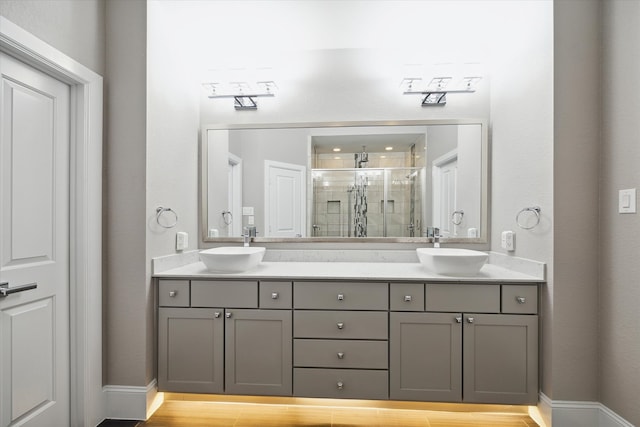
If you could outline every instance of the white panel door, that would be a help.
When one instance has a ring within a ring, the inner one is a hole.
[[[456,210],[457,198],[457,165],[458,161],[456,156],[434,166],[433,169],[433,211],[433,224],[440,229],[440,234],[446,236],[457,236],[457,228],[452,221],[452,213]]]
[[[303,237],[306,210],[305,205],[306,201],[305,194],[305,181],[306,168],[302,166],[269,161],[265,161],[266,188],[265,195],[265,225],[267,237]]]
[[[0,296],[0,427],[15,426],[69,426],[69,364],[69,141],[70,87],[4,54],[0,53],[1,84],[0,89],[0,281],[7,284],[10,291],[31,284],[37,284],[37,288]]]

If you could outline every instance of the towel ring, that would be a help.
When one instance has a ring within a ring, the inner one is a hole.
[[[170,208],[166,208],[161,206],[157,208],[156,209],[156,220],[158,224],[159,225],[164,228],[170,229],[176,226],[178,221],[178,217],[176,212]],[[161,218],[163,214],[167,213],[168,212],[174,215],[174,221],[171,223],[167,224],[163,224],[160,219]]]
[[[464,212],[463,210],[457,210],[451,213],[451,222],[455,225],[459,225],[461,224],[463,220]]]
[[[519,227],[526,230],[532,229],[537,226],[540,222],[540,216],[541,208],[537,206],[532,206],[534,207],[527,207],[520,210],[516,216],[516,222]],[[525,213],[526,212],[533,212],[536,218],[536,220],[534,224],[529,226],[524,225],[520,222],[520,218],[523,213]]]

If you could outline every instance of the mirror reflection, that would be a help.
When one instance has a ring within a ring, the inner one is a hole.
[[[441,121],[389,125],[377,123],[339,126],[293,125],[278,127],[224,129],[214,126],[204,126],[202,136],[202,212],[204,241],[214,241],[240,237],[245,229],[259,241],[278,241],[290,239],[308,239],[312,241],[333,241],[381,239],[385,241],[424,241],[435,234],[454,239],[481,241],[486,238],[487,174],[487,152],[486,127],[482,121]]]

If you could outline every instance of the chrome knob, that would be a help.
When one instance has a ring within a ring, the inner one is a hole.
[[[345,353],[343,352],[339,352],[338,351],[337,356],[339,359],[343,359],[345,355]]]
[[[475,321],[474,317],[468,317],[467,320],[467,322],[471,324],[474,323],[474,319]]]
[[[342,330],[344,327],[344,323],[342,322],[338,322],[337,324],[337,328]]]
[[[227,312],[225,315],[226,318],[230,318],[232,317],[232,313],[231,312]]]
[[[456,324],[457,323],[462,323],[462,317],[455,317]]]
[[[516,297],[516,300],[518,304],[525,304],[526,302],[526,298],[524,297]]]
[[[337,384],[337,389],[339,390],[343,390],[344,386],[343,382],[342,381],[338,381]]]
[[[338,300],[340,301],[344,300],[344,294],[338,294],[337,297]]]
[[[219,318],[221,315],[221,313],[219,312],[215,312],[214,315],[215,318]]]
[[[412,300],[412,296],[410,295],[405,295],[404,297],[404,301],[407,302],[411,302]]]
[[[177,291],[173,290],[175,291],[170,291],[169,293],[169,297],[176,297],[177,293]]]
[[[271,294],[271,298],[274,299],[274,300],[279,298],[279,293],[277,292],[272,292]]]

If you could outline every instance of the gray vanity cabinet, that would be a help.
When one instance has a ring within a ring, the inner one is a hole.
[[[463,336],[464,402],[511,404],[536,404],[538,396],[538,316],[497,314],[464,314]]]
[[[390,398],[401,400],[434,401],[461,401],[462,395],[462,315],[449,313],[409,313],[391,312],[390,317]]]
[[[277,395],[292,395],[292,320],[291,311],[279,310],[260,310],[232,309],[225,312],[225,366],[226,392],[233,394]]]
[[[158,388],[162,391],[207,393],[222,393],[224,389],[224,321],[222,309],[206,308],[184,308],[160,307],[158,313]]]
[[[159,280],[158,291],[158,386],[160,391],[268,395],[292,395],[292,314],[290,309],[258,309],[258,281],[252,281]],[[288,287],[283,283],[268,284],[265,288],[268,292],[265,304],[277,305],[290,294],[291,282]]]
[[[491,284],[481,285],[425,284],[425,310],[430,311],[453,310],[449,312],[390,312],[390,398],[395,399],[429,401],[458,401],[478,403],[519,404],[536,404],[538,396],[538,338],[537,285],[507,285]]]

